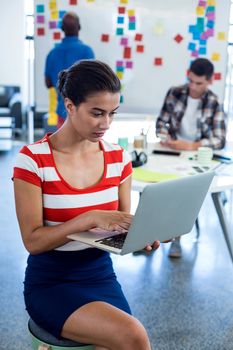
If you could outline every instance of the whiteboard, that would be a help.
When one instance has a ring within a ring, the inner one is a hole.
[[[211,88],[223,103],[227,60],[227,44],[230,0],[95,0],[78,0],[78,5],[71,5],[72,0],[35,0],[35,101],[36,111],[46,112],[48,107],[48,94],[44,82],[44,68],[46,56],[51,49],[60,40],[54,40],[54,32],[63,32],[58,28],[50,29],[51,21],[56,22],[59,28],[61,11],[75,11],[80,18],[81,24],[80,39],[93,48],[96,58],[104,61],[110,65],[115,72],[120,60],[125,67],[127,61],[131,62],[132,68],[125,68],[121,78],[123,101],[120,109],[121,113],[152,114],[157,114],[161,107],[166,93],[169,88],[186,82],[187,69],[194,57],[196,50],[190,51],[190,44],[195,44],[197,49],[201,48],[199,40],[193,38],[193,34],[190,30],[202,17],[204,24],[201,35],[209,28],[207,24],[211,25],[213,34],[206,39],[205,46],[206,52],[200,51],[199,57],[205,57],[213,61],[217,75],[220,80],[215,80]],[[125,40],[131,49],[131,59],[124,58]],[[134,35],[142,33],[142,41],[136,41]],[[101,40],[103,34],[109,35],[109,41],[105,42]],[[207,17],[207,7],[211,7],[212,17]],[[123,28],[124,34],[119,36],[116,28]],[[133,21],[135,29],[129,29],[129,21]],[[119,7],[125,8],[125,14],[119,14]],[[144,52],[137,52],[138,45],[143,47]],[[118,23],[119,17],[124,17],[124,23]],[[154,65],[155,59],[157,63],[163,63],[160,65]],[[174,37],[182,39],[179,43]]]

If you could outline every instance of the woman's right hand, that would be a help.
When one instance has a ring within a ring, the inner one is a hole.
[[[132,221],[133,215],[130,214],[125,212],[115,210],[95,210],[92,212],[95,226],[104,230],[111,231],[118,231],[123,232],[128,231],[130,225]]]

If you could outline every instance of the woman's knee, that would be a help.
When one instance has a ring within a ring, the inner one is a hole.
[[[120,335],[119,339],[121,343],[119,348],[123,350],[127,349],[128,350],[149,350],[150,348],[150,344],[148,336],[146,331],[142,324],[136,319],[134,317],[130,317],[132,318],[128,321],[127,325],[122,325],[122,329],[119,334],[121,334]]]

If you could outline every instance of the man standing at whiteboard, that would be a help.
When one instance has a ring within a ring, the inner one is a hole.
[[[51,50],[47,56],[46,60],[45,69],[45,83],[48,88],[55,87],[57,92],[56,86],[57,86],[58,75],[61,70],[66,69],[76,62],[82,59],[94,59],[94,53],[92,49],[87,45],[82,42],[79,38],[79,32],[81,28],[80,23],[79,17],[75,13],[71,12],[67,12],[64,16],[62,20],[62,29],[65,35],[65,36],[61,43]],[[58,91],[57,93],[58,99],[57,108],[58,122],[57,127],[59,128],[63,123],[66,117],[66,113],[63,101]]]
[[[192,151],[196,150],[201,146],[206,146],[215,149],[219,149],[223,148],[225,144],[226,134],[225,117],[222,106],[219,102],[217,97],[208,87],[213,82],[214,66],[208,59],[203,58],[199,58],[192,62],[188,74],[188,83],[184,85],[170,88],[165,98],[163,106],[156,122],[156,134],[161,140],[161,144],[172,149],[179,150],[187,150]],[[180,243],[179,237],[172,242],[169,253],[169,257],[181,257],[182,253]]]

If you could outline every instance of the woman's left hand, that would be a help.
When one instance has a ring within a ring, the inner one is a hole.
[[[152,252],[150,251],[156,250],[158,249],[160,245],[160,241],[156,241],[154,242],[150,245],[147,245],[145,248],[145,250],[148,252]]]

